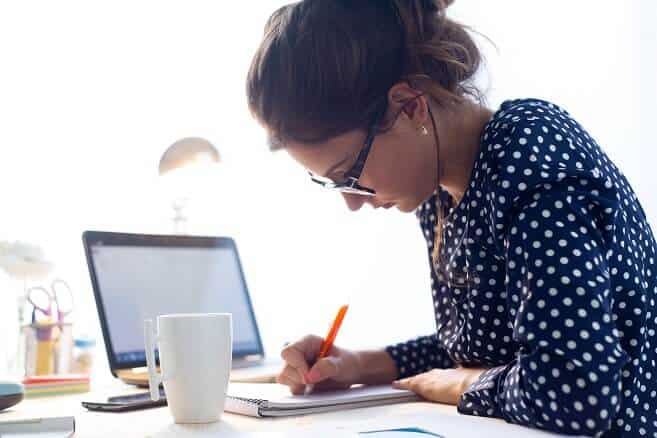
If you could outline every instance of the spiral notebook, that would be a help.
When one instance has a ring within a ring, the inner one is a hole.
[[[257,417],[281,417],[333,411],[356,408],[417,401],[419,398],[414,392],[395,389],[388,385],[374,386],[356,386],[346,390],[317,392],[309,395],[291,395],[288,388],[282,385],[271,384],[231,383],[228,389],[225,410],[229,412]]]

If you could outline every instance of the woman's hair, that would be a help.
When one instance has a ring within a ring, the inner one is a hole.
[[[482,60],[481,54],[468,32],[469,28],[446,17],[445,10],[454,0],[304,0],[278,9],[267,22],[262,42],[253,59],[247,79],[247,95],[250,112],[268,129],[272,149],[283,147],[289,141],[311,144],[324,142],[331,138],[356,129],[364,130],[375,115],[387,104],[388,92],[394,84],[405,81],[420,93],[430,97],[434,106],[447,107],[461,103],[469,96],[480,102],[484,99],[472,82]],[[436,265],[442,225],[440,210],[434,248],[434,261]]]

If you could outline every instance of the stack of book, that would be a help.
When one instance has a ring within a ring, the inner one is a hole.
[[[90,380],[88,375],[84,374],[64,374],[60,375],[49,375],[31,376],[27,377],[22,381],[25,389],[25,396],[28,398],[35,397],[88,392],[90,389]]]

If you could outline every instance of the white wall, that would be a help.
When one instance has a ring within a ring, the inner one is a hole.
[[[413,215],[401,215],[395,211],[350,213],[338,197],[315,189],[284,153],[271,155],[265,148],[263,134],[247,113],[243,91],[245,74],[267,16],[281,1],[248,2],[118,1],[113,2],[12,0],[0,2],[0,184],[2,196],[0,239],[22,239],[42,244],[58,264],[58,273],[77,287],[80,323],[98,329],[80,238],[83,229],[147,232],[168,232],[170,212],[155,173],[160,154],[171,142],[188,135],[207,137],[219,147],[226,161],[211,190],[191,209],[193,230],[200,234],[228,234],[236,236],[268,351],[275,355],[281,343],[310,331],[323,333],[344,296],[349,296],[352,305],[338,342],[353,347],[380,345],[434,329],[428,281],[429,270],[424,244]],[[489,36],[499,49],[483,44],[490,68],[480,83],[490,83],[489,105],[496,108],[503,99],[532,96],[552,100],[570,110],[625,170],[640,197],[653,225],[657,223],[656,179],[651,176],[657,146],[652,130],[656,114],[656,5],[648,0],[627,1],[622,10],[613,1],[543,2],[456,1],[449,14]]]
[[[583,125],[627,175],[639,196],[652,224],[657,224],[657,199],[654,194],[657,182],[652,173],[653,162],[657,157],[657,140],[651,129],[657,117],[657,31],[654,26],[657,19],[657,4],[649,0],[634,0],[622,3],[605,0],[535,2],[507,1],[494,3],[457,1],[449,13],[492,39],[499,51],[486,42],[483,47],[489,62],[490,103],[495,104],[508,97],[538,97],[553,101],[564,107]]]

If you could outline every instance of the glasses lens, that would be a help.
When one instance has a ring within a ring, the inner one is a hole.
[[[374,196],[375,194],[371,191],[370,191],[363,189],[348,187],[339,187],[336,189],[343,193],[353,194],[357,195],[368,196]]]
[[[366,196],[373,196],[376,194],[372,190],[359,187],[353,187],[345,183],[337,183],[327,179],[323,178],[319,178],[312,176],[312,181],[319,185],[328,190],[334,191],[338,191],[344,193],[361,195]]]

